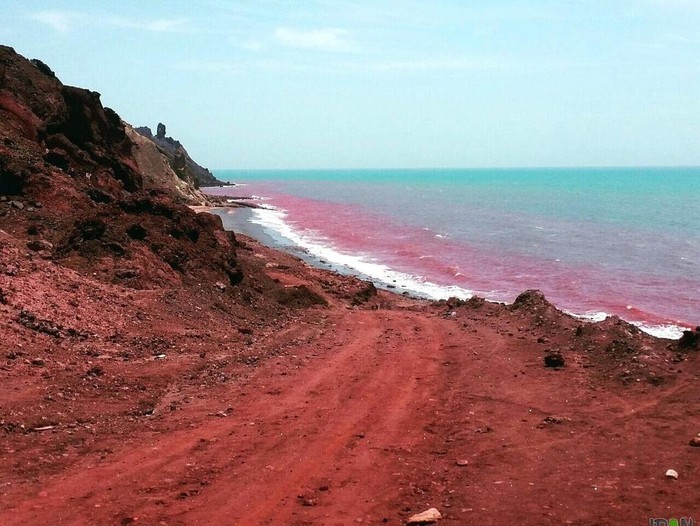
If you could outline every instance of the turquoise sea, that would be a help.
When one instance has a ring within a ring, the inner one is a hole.
[[[237,196],[255,196],[265,208],[225,219],[230,228],[241,228],[241,221],[251,223],[333,265],[339,265],[396,288],[435,298],[476,294],[497,301],[512,301],[522,289],[539,288],[563,310],[597,319],[612,313],[644,326],[649,331],[666,336],[678,336],[680,327],[700,324],[700,168],[549,168],[543,169],[300,170],[266,171],[219,170],[214,175],[239,185],[215,191]]]

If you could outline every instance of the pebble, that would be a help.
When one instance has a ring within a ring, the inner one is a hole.
[[[456,461],[456,465],[462,467],[467,466],[469,462],[468,461],[468,460],[463,459],[459,459],[457,460]]]
[[[408,519],[406,524],[430,524],[436,522],[442,518],[442,514],[435,508],[431,508],[427,510],[418,514],[413,515]]]

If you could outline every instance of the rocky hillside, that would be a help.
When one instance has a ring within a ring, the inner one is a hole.
[[[125,129],[128,137],[133,143],[133,154],[139,169],[143,175],[144,188],[150,190],[159,190],[172,195],[180,202],[191,205],[206,205],[209,200],[197,187],[196,181],[192,181],[187,177],[183,177],[173,169],[173,164],[164,152],[151,140],[139,133],[131,126],[125,123]]]
[[[180,179],[197,188],[204,186],[223,186],[224,183],[215,178],[209,170],[201,166],[194,161],[180,142],[170,137],[166,136],[166,128],[164,124],[159,122],[155,136],[149,127],[139,127],[134,129],[137,133],[153,142],[157,147],[167,158],[170,166]]]
[[[129,128],[112,109],[103,107],[98,93],[62,84],[49,67],[37,60],[29,61],[7,46],[0,47],[0,229],[26,241],[27,247],[41,257],[80,271],[89,272],[98,279],[138,288],[208,279],[226,284],[237,284],[242,277],[237,265],[234,235],[223,231],[220,218],[206,213],[197,215],[182,203],[203,203],[204,196],[174,175],[163,155]]]

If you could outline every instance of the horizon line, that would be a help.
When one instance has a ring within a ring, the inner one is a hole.
[[[581,165],[577,166],[573,165],[569,166],[556,165],[546,166],[518,166],[514,165],[502,166],[471,166],[473,167],[461,166],[396,167],[318,167],[312,168],[296,167],[274,168],[210,168],[211,171],[237,171],[241,172],[245,171],[250,172],[257,171],[261,172],[266,171],[367,171],[397,171],[454,170],[562,170],[566,169],[573,170],[604,169],[700,169],[700,165],[684,165]]]

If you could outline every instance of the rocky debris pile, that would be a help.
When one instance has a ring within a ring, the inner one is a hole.
[[[224,183],[215,178],[211,172],[194,161],[180,142],[166,135],[166,126],[162,123],[158,123],[156,134],[154,135],[149,127],[145,126],[134,128],[137,133],[153,142],[169,161],[170,166],[176,175],[182,180],[192,185],[195,189],[206,186],[224,186]]]
[[[435,303],[445,309],[445,316],[450,317],[465,327],[469,326],[469,318],[474,319],[478,312],[503,324],[514,324],[517,329],[501,330],[509,338],[526,341],[531,340],[532,349],[544,357],[544,367],[556,369],[567,366],[591,369],[591,374],[599,375],[625,384],[647,382],[657,386],[673,379],[683,371],[683,365],[690,357],[689,351],[697,350],[700,343],[700,329],[686,331],[681,339],[673,342],[660,340],[646,333],[636,326],[613,315],[600,322],[588,322],[561,311],[548,301],[542,292],[537,290],[528,290],[519,295],[511,305],[507,306],[484,301],[475,297],[465,302],[452,299]]]
[[[554,327],[565,321],[568,316],[557,308],[550,302],[546,298],[542,292],[538,290],[527,290],[519,295],[510,307],[511,312],[531,321],[537,325],[544,327]]]

